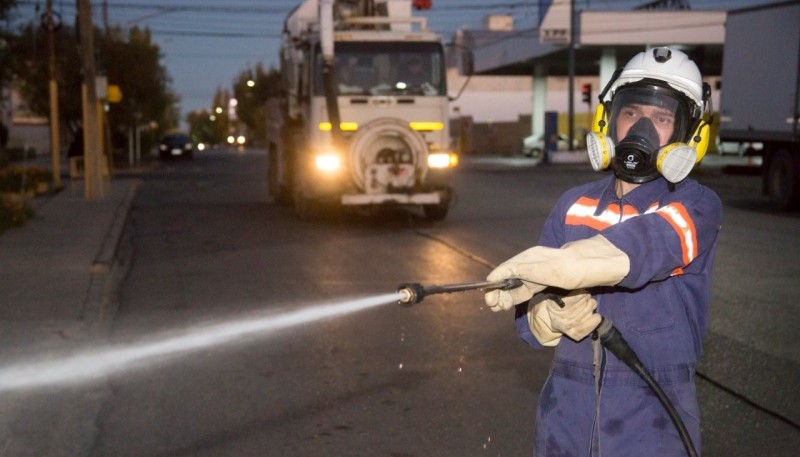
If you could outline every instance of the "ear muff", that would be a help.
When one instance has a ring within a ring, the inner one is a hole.
[[[592,122],[591,127],[591,132],[596,133],[602,133],[607,130],[609,120],[606,114],[604,103],[600,103],[596,109]]]
[[[706,153],[710,142],[710,123],[704,120],[701,120],[697,128],[688,143],[688,145],[696,149],[697,153],[696,163],[700,162]]]
[[[594,171],[601,171],[607,169],[611,163],[611,159],[614,154],[614,145],[610,138],[601,132],[591,132],[586,135],[586,145],[591,165]]]
[[[591,165],[594,171],[601,171],[607,169],[610,165],[611,160],[614,154],[614,145],[610,138],[606,135],[608,128],[608,119],[604,103],[600,103],[596,109],[591,126],[591,132],[587,133],[586,138],[586,145]]]

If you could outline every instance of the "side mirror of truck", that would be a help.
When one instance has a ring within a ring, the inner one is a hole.
[[[465,76],[472,76],[474,73],[474,58],[471,50],[464,50],[462,53],[462,71]]]

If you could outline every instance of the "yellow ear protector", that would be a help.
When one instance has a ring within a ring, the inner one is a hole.
[[[707,111],[702,119],[699,121],[698,126],[687,144],[697,150],[697,157],[696,162],[699,163],[707,152],[710,140],[710,128],[711,120]]]
[[[594,171],[601,171],[608,168],[614,153],[614,145],[610,138],[603,131],[607,130],[608,120],[606,115],[605,104],[601,101],[596,110],[591,126],[591,130],[586,136],[586,143],[591,165]]]
[[[624,67],[618,67],[604,88],[598,95],[599,103],[594,115],[591,126],[591,130],[586,136],[586,143],[591,165],[594,171],[601,171],[606,169],[610,166],[611,160],[614,154],[614,145],[612,140],[607,136],[608,126],[608,119],[606,107],[610,102],[603,101],[613,83],[618,79]]]

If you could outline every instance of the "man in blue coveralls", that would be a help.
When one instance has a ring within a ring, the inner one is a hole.
[[[657,47],[634,57],[610,83],[602,94],[592,130],[587,136],[587,147],[594,170],[610,168],[613,172],[603,179],[570,189],[561,197],[547,219],[539,243],[504,262],[489,274],[488,281],[519,278],[525,285],[509,291],[491,290],[484,298],[493,311],[517,307],[516,320],[519,336],[532,347],[556,346],[554,359],[538,403],[535,456],[685,456],[683,444],[665,409],[638,375],[588,336],[600,322],[600,313],[612,321],[678,410],[696,447],[700,446],[700,427],[694,375],[708,321],[712,267],[721,219],[721,202],[714,192],[686,176],[704,154],[708,143],[707,113],[710,88],[704,84],[697,66],[680,50]],[[561,289],[563,308],[546,296],[555,288]]]

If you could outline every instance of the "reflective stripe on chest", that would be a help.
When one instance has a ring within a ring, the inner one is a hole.
[[[611,204],[602,212],[596,215],[599,203],[599,200],[586,197],[581,197],[567,210],[565,223],[568,225],[581,226],[587,226],[600,231],[618,223],[640,215],[640,213],[631,205],[624,205],[620,208],[619,204]],[[655,210],[657,206],[655,203],[648,212]]]

